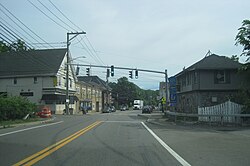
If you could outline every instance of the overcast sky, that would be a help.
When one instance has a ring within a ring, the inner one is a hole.
[[[78,31],[84,30],[87,34],[78,37],[72,41],[70,48],[73,57],[86,56],[86,58],[75,62],[77,63],[126,67],[163,71],[168,70],[168,75],[173,76],[182,70],[184,66],[187,67],[200,60],[204,57],[209,49],[213,53],[224,56],[240,55],[242,48],[241,46],[235,46],[235,38],[237,31],[244,19],[250,19],[250,0],[211,0],[207,1],[203,0],[122,0],[51,0],[69,19],[81,29],[77,28],[60,13],[56,9],[48,0],[39,0],[49,9],[62,20]],[[30,3],[31,2],[53,19],[66,27],[59,19],[54,16],[36,0],[0,0],[1,4],[10,11],[26,25],[41,37],[48,42],[65,42],[67,30],[61,27],[49,19]],[[139,72],[139,78],[130,80],[145,89],[158,89],[159,85],[159,81],[164,81],[164,75]],[[123,76],[129,77],[128,71],[124,70],[115,70],[115,77],[109,79],[109,81],[114,81]],[[92,68],[92,74],[96,75],[105,80],[105,69]],[[4,13],[0,11],[1,21],[16,26]],[[97,53],[88,53],[87,49],[94,50],[89,44],[88,39]],[[81,74],[85,76],[85,66],[81,70]],[[79,41],[87,43],[89,49],[85,45],[81,45]],[[0,9],[4,10],[1,5]]]

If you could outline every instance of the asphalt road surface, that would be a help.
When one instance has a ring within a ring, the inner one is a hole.
[[[73,115],[57,115],[53,121],[46,123],[22,126],[5,129],[0,129],[0,165],[44,165],[48,166],[59,165],[76,165],[99,166],[139,166],[196,165],[250,165],[250,130],[230,131],[222,131],[198,127],[178,125],[170,123],[156,124],[146,122],[146,119],[138,115],[141,111],[116,111],[118,112],[105,114]]]

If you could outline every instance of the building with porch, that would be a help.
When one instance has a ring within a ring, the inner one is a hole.
[[[0,53],[0,94],[5,94],[9,96],[22,96],[27,98],[28,100],[41,106],[46,105],[50,106],[52,113],[58,114],[62,114],[65,108],[66,95],[66,60],[67,60],[66,56],[67,52],[66,47],[61,49],[54,49],[34,50],[15,52],[8,52]],[[75,103],[77,99],[74,95],[76,91],[75,86],[76,78],[74,74],[74,69],[71,67],[69,67],[69,88],[70,104],[69,106],[74,113],[76,109]]]

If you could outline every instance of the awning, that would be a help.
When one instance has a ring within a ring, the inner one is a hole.
[[[51,94],[45,94],[42,96],[42,100],[48,101],[46,100],[55,101],[65,101],[66,99],[66,95]],[[70,101],[78,101],[79,99],[75,96],[69,96]]]

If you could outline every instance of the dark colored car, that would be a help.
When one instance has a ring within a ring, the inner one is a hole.
[[[150,114],[152,111],[151,107],[149,106],[144,106],[142,109],[142,113],[146,113]]]

